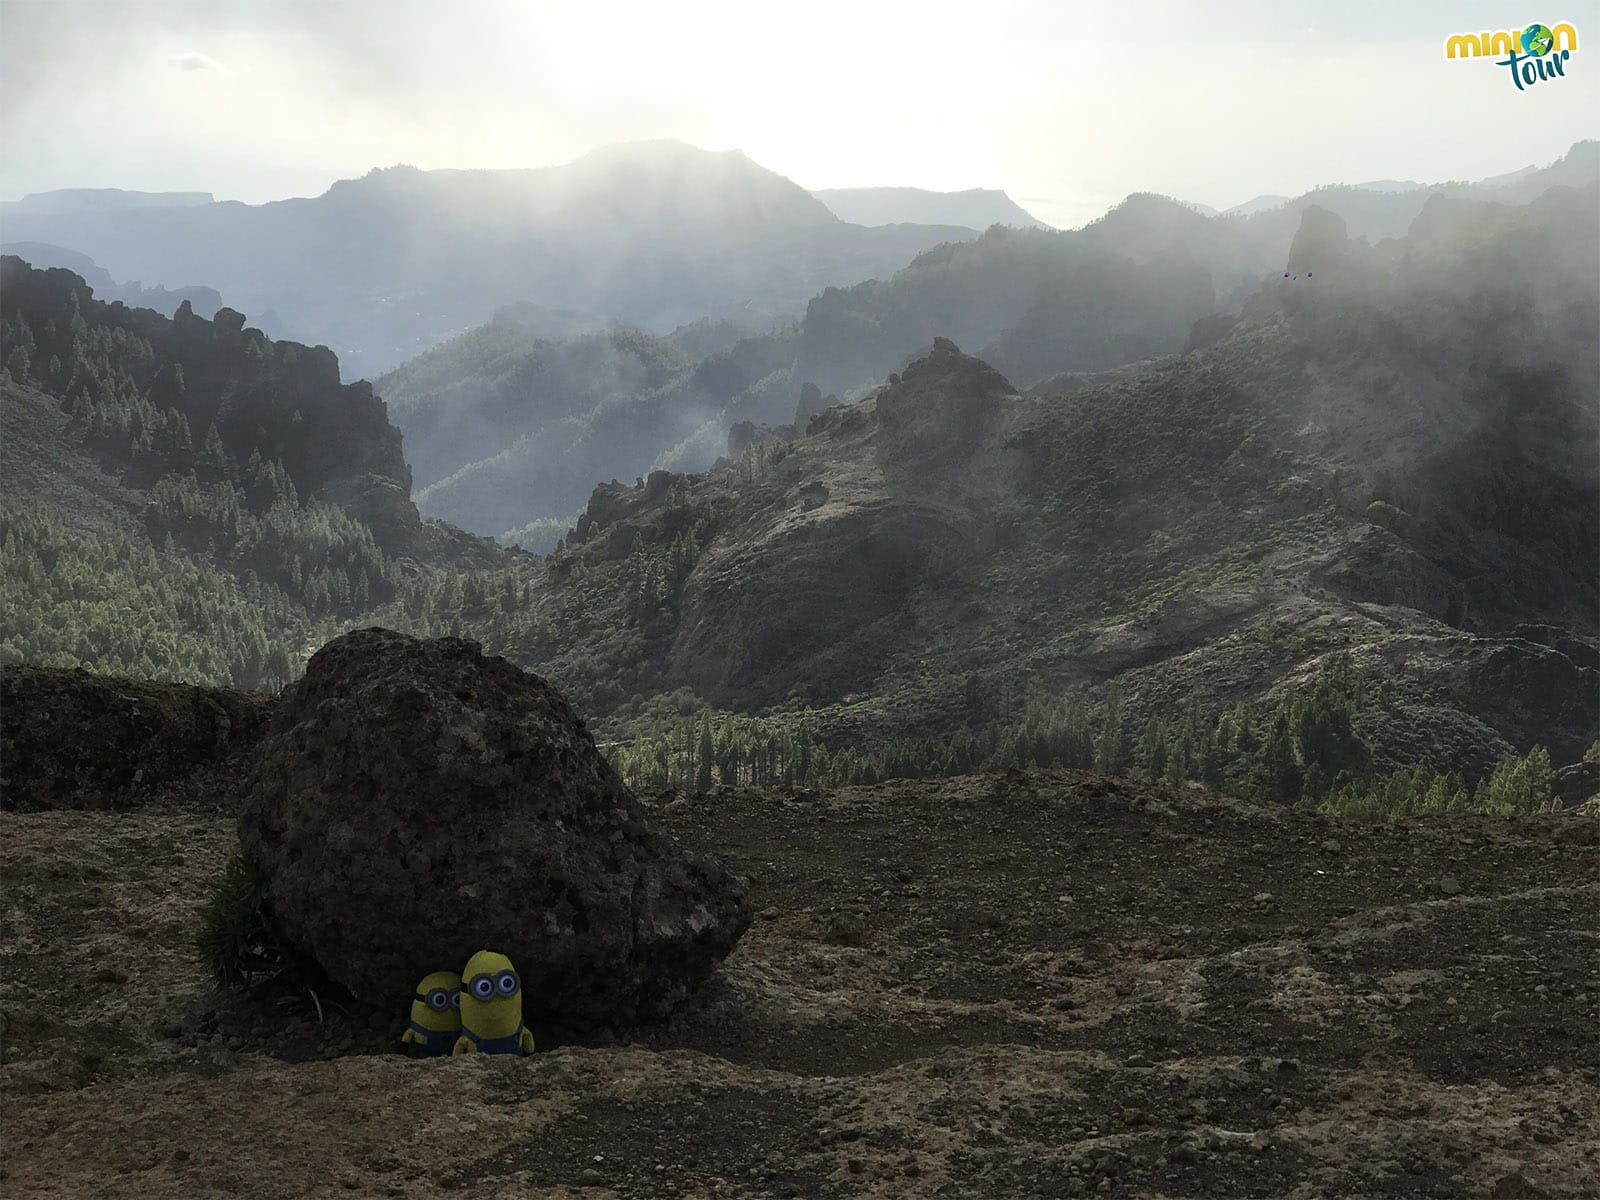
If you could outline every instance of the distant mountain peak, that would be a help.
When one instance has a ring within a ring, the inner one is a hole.
[[[981,231],[996,225],[1051,228],[1017,204],[1003,190],[976,188],[946,192],[897,186],[820,189],[811,193],[843,221],[868,226],[895,224],[952,225]]]
[[[148,192],[109,188],[68,188],[27,194],[14,204],[14,212],[27,214],[46,213],[120,211],[141,208],[177,208],[192,207],[213,203],[214,197],[210,192]]]
[[[1153,226],[1172,227],[1202,227],[1211,223],[1212,217],[1189,203],[1164,194],[1149,192],[1132,192],[1100,217],[1084,226],[1084,230],[1094,230],[1102,234],[1123,229],[1142,229]]]
[[[593,148],[572,161],[576,163],[589,162],[664,160],[717,159],[751,161],[743,151],[736,148],[722,151],[710,150],[679,139],[661,138],[657,139],[642,139],[603,144]]]
[[[1362,190],[1397,193],[1418,190],[1426,186],[1421,182],[1410,180],[1379,179],[1365,181],[1349,185],[1354,188]]]
[[[1277,208],[1290,203],[1292,197],[1281,194],[1261,194],[1239,204],[1223,210],[1224,215],[1235,216],[1245,216]]]

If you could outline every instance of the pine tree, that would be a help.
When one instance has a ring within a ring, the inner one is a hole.
[[[29,382],[31,367],[31,358],[27,345],[18,343],[6,360],[5,367],[6,371],[15,382],[22,384]]]
[[[197,459],[196,468],[199,477],[205,482],[216,482],[227,478],[230,464],[217,427],[213,421],[208,427],[201,451]]]
[[[1108,774],[1124,774],[1132,762],[1132,745],[1125,721],[1120,690],[1114,686],[1109,690],[1102,715],[1101,729],[1096,742],[1094,766],[1098,770]]]
[[[698,759],[695,786],[698,790],[707,790],[712,787],[714,782],[713,767],[716,754],[710,714],[708,712],[701,727],[698,745]]]
[[[1168,754],[1167,737],[1164,723],[1157,718],[1146,723],[1143,733],[1140,739],[1136,757],[1137,763],[1150,779],[1161,779],[1165,773]]]
[[[1261,799],[1282,803],[1291,802],[1301,794],[1302,777],[1300,767],[1295,758],[1287,714],[1280,714],[1269,730],[1251,772],[1249,783],[1250,791]]]

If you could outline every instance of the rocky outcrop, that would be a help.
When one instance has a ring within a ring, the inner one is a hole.
[[[905,614],[922,588],[938,588],[979,553],[989,534],[989,512],[1017,470],[1015,451],[997,436],[1014,391],[1004,377],[981,360],[964,354],[949,339],[938,338],[931,351],[865,401],[824,410],[810,421],[806,435],[761,478],[761,495],[771,498],[733,539],[714,538],[685,584],[680,607],[686,615],[672,645],[671,672],[704,695],[776,702],[791,694],[834,698],[873,684],[887,653],[904,631]],[[862,488],[858,455],[872,455],[874,484]]]
[[[1322,271],[1325,275],[1333,273],[1349,254],[1350,244],[1345,222],[1338,214],[1317,205],[1308,205],[1302,212],[1300,226],[1291,244],[1285,271],[1293,276]]]
[[[585,542],[595,535],[632,518],[640,516],[659,506],[668,497],[675,475],[666,471],[652,471],[649,476],[633,485],[624,484],[616,480],[599,484],[594,488],[587,505],[575,524],[572,537],[574,543]]]
[[[1581,805],[1593,797],[1600,796],[1600,761],[1588,760],[1563,768],[1555,774],[1554,793],[1566,806]]]
[[[804,429],[813,417],[825,410],[840,403],[839,396],[831,394],[824,396],[815,384],[808,381],[802,384],[793,424],[796,429]]]
[[[748,449],[755,446],[774,446],[793,441],[798,435],[798,428],[793,425],[771,426],[750,421],[738,421],[729,426],[727,442],[727,454],[730,459],[737,459]]]
[[[343,508],[348,514],[368,526],[377,545],[387,553],[397,555],[414,553],[421,533],[421,517],[405,486],[388,476],[364,473],[335,480],[317,491],[316,498]]]
[[[1464,619],[1464,591],[1448,572],[1412,548],[1392,531],[1406,514],[1390,505],[1376,502],[1368,508],[1368,520],[1375,523],[1356,526],[1335,552],[1309,572],[1311,582],[1350,599],[1412,608],[1457,627]]]
[[[13,666],[0,671],[0,751],[0,808],[23,811],[131,807],[209,772],[230,779],[243,771],[242,761],[264,732],[274,699],[263,694],[97,675],[86,671]]]
[[[260,868],[277,933],[363,1001],[397,1004],[426,972],[457,966],[485,946],[508,954],[524,977],[529,1017],[585,1026],[664,1016],[708,976],[750,923],[744,885],[712,860],[684,855],[645,815],[560,693],[541,679],[460,639],[419,640],[378,628],[338,637],[313,656],[303,679],[286,691],[263,745],[239,826],[242,852]]]
[[[971,453],[984,440],[1000,414],[1002,400],[1017,393],[1003,375],[981,359],[966,355],[949,338],[935,337],[930,353],[909,365],[898,380],[877,394],[876,409],[879,427],[878,455],[880,462],[901,469],[920,470],[949,463]]]

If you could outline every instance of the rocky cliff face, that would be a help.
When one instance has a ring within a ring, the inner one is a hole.
[[[791,445],[748,496],[736,534],[713,540],[686,584],[681,606],[685,615],[672,648],[672,671],[713,696],[750,695],[776,701],[794,691],[807,696],[869,686],[913,626],[920,598],[975,560],[993,526],[988,507],[1015,467],[1014,454],[1003,442],[1013,390],[1000,374],[941,337],[928,355],[858,406],[830,408],[812,419],[813,436]]]
[[[245,315],[224,306],[208,321],[183,302],[170,320],[150,310],[99,302],[81,278],[61,268],[40,272],[14,256],[0,259],[0,313],[15,327],[26,326],[33,343],[31,383],[70,406],[84,382],[76,371],[99,370],[104,356],[107,383],[182,414],[197,446],[214,426],[225,455],[242,465],[254,455],[283,463],[300,496],[327,498],[369,525],[379,546],[390,554],[422,556],[440,547],[440,538],[427,534],[410,496],[413,477],[403,455],[400,432],[389,421],[386,406],[367,382],[341,383],[339,360],[327,347],[272,340],[245,324]],[[149,465],[121,464],[126,480],[137,485],[149,484]],[[464,547],[466,560],[483,559],[482,547]],[[87,349],[77,369],[74,342]]]
[[[977,451],[993,440],[1004,414],[1004,400],[1016,396],[1016,389],[997,371],[979,359],[963,354],[950,338],[937,337],[929,354],[916,360],[876,395],[875,412],[878,427],[876,451],[879,464],[887,471],[912,477],[935,471],[943,475],[964,465]]]
[[[224,307],[209,324],[181,306],[169,328],[159,329],[158,354],[184,368],[186,411],[192,427],[203,429],[214,421],[230,454],[242,460],[253,451],[282,460],[303,495],[367,475],[385,480],[408,494],[412,478],[403,458],[399,433],[387,420],[386,408],[365,381],[341,385],[338,359],[326,346],[306,347],[291,343],[270,343],[257,331],[244,328],[244,315]]]
[[[1,312],[11,321],[26,320],[36,342],[35,359],[70,361],[75,328],[107,338],[136,337],[150,344],[151,356],[140,372],[147,390],[166,372],[159,396],[183,414],[197,437],[215,423],[230,454],[242,462],[255,449],[265,458],[281,458],[302,494],[308,494],[339,476],[369,472],[389,478],[409,489],[411,479],[400,449],[400,434],[388,423],[384,407],[366,383],[341,384],[337,357],[327,348],[269,341],[260,331],[246,328],[243,314],[224,307],[208,322],[184,303],[170,320],[148,310],[99,303],[82,279],[64,270],[36,271],[15,256],[3,259]],[[171,383],[173,366],[180,371],[182,384]]]

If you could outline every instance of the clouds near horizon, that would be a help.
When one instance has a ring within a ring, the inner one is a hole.
[[[900,184],[941,189],[1002,187],[1055,225],[1080,225],[1132,190],[1155,190],[1224,208],[1261,192],[1296,193],[1322,183],[1392,177],[1432,180],[1488,176],[1557,157],[1574,141],[1595,135],[1600,101],[1600,52],[1575,54],[1566,77],[1520,93],[1491,62],[1445,61],[1442,40],[1457,29],[1503,27],[1500,3],[1193,4],[1156,0],[1116,8],[1014,0],[974,7],[964,20],[923,4],[818,2],[801,10],[715,0],[677,4],[423,3],[418,0],[139,2],[0,0],[0,196],[72,186],[205,191],[252,202],[321,192],[334,180],[402,161],[421,167],[513,167],[567,161],[602,143],[669,136],[713,149],[735,149],[810,188]]]

